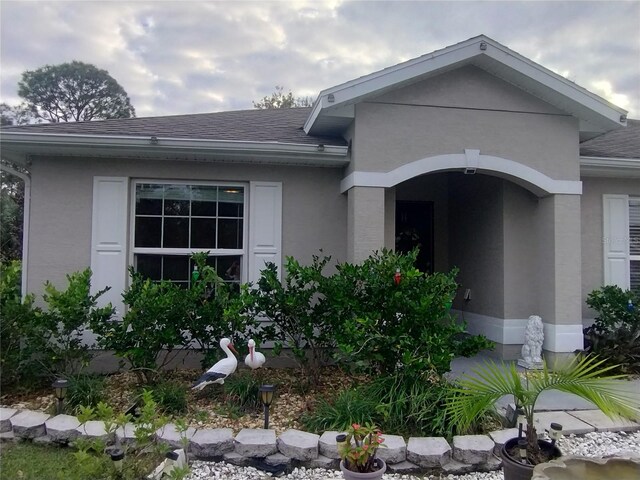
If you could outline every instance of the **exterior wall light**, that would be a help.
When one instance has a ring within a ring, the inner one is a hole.
[[[263,405],[264,411],[264,429],[269,429],[269,408],[273,401],[275,389],[275,385],[262,385],[259,390],[261,400]]]
[[[65,379],[57,379],[53,382],[52,387],[55,391],[55,396],[57,400],[56,406],[56,410],[57,414],[61,414],[63,409],[64,399],[65,399],[67,390],[69,386],[69,381]]]

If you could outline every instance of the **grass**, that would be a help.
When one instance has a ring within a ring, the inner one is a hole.
[[[36,445],[29,443],[1,443],[0,448],[0,479],[5,480],[56,480],[70,477],[68,473],[74,471],[75,461],[70,450],[57,447],[48,447]]]

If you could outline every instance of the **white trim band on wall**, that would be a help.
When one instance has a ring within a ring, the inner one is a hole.
[[[535,193],[540,195],[559,194],[581,195],[582,191],[582,181],[556,180],[532,168],[512,160],[494,156],[480,154],[479,150],[465,149],[465,153],[440,155],[425,158],[408,163],[388,172],[377,172],[355,171],[345,177],[341,182],[341,192],[343,193],[356,186],[389,188],[410,179],[421,175],[440,171],[461,170],[471,168],[480,172],[490,172],[502,174],[522,181]]]
[[[524,341],[525,331],[528,319],[505,319],[469,312],[462,312],[458,310],[451,310],[461,319],[463,315],[466,322],[468,332],[474,335],[482,334],[494,342],[506,345],[522,345]],[[544,350],[561,353],[568,353],[583,349],[583,324],[557,325],[543,322],[544,334]]]

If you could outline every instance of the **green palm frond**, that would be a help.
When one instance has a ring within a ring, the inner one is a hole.
[[[491,408],[497,400],[506,395],[512,395],[516,404],[523,408],[529,422],[532,422],[535,404],[540,394],[544,391],[553,389],[576,395],[593,403],[610,417],[619,416],[627,418],[637,418],[639,414],[638,401],[632,394],[621,389],[617,379],[625,377],[621,375],[607,375],[614,367],[603,367],[603,361],[593,357],[586,357],[581,359],[577,358],[565,365],[557,366],[553,371],[549,370],[545,361],[542,371],[526,373],[524,380],[514,364],[508,365],[489,362],[473,371],[474,376],[465,375],[459,381],[446,405],[447,414],[454,425],[462,431],[466,430],[479,415]]]

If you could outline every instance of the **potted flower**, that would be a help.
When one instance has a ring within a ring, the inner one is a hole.
[[[375,456],[378,448],[383,445],[384,440],[379,429],[374,425],[369,423],[364,426],[354,423],[349,428],[346,434],[337,435],[338,451],[341,458],[340,468],[346,480],[369,479],[381,479],[387,468],[385,461]]]
[[[591,356],[581,358],[577,357],[551,371],[543,361],[542,370],[518,372],[515,365],[500,365],[490,362],[475,370],[476,378],[465,374],[447,401],[446,410],[453,424],[462,431],[467,430],[478,416],[492,407],[498,399],[506,395],[512,395],[518,410],[526,422],[526,428],[522,431],[521,438],[515,438],[506,442],[501,451],[503,462],[505,480],[531,480],[534,466],[548,461],[561,455],[554,443],[538,440],[538,434],[534,425],[534,413],[536,402],[542,392],[548,390],[557,390],[574,394],[593,403],[609,417],[621,416],[627,418],[637,418],[639,413],[631,393],[622,391],[615,381],[626,376],[608,374],[615,366],[603,367],[603,361]]]

